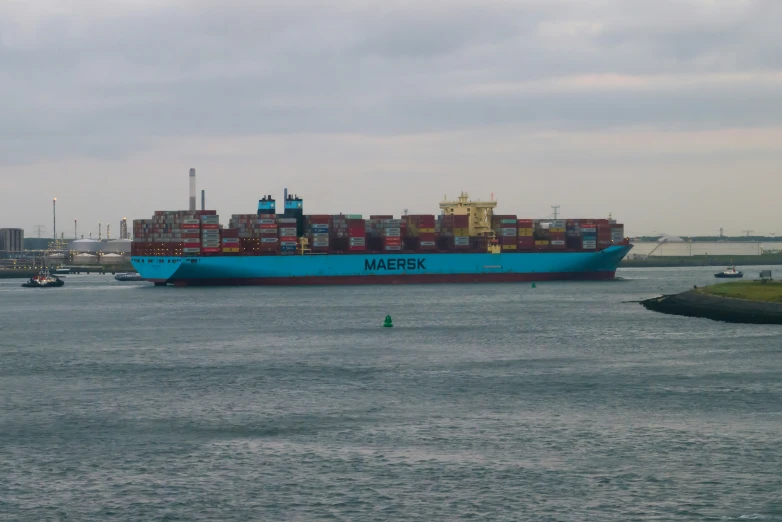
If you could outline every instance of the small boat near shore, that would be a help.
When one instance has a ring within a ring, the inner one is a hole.
[[[37,288],[60,287],[65,285],[63,280],[51,274],[48,270],[44,270],[37,275],[30,278],[30,280],[20,286],[27,288]]]
[[[719,272],[713,275],[717,278],[743,278],[743,272],[736,270],[735,266],[728,266],[725,271]]]
[[[137,273],[129,272],[131,273],[119,273],[115,275],[115,280],[125,282],[132,281],[143,281],[143,278]]]

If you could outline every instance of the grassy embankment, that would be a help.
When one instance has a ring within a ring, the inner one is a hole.
[[[777,303],[782,303],[782,282],[771,282],[765,283],[750,281],[743,281],[741,282],[735,282],[725,283],[699,288],[698,292],[709,295],[762,302]]]

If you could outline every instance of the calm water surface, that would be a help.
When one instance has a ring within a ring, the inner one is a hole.
[[[25,290],[18,281],[0,280],[0,520],[428,520],[782,520],[782,327],[728,324],[651,313],[628,301],[711,283],[715,269],[623,269],[623,281],[584,283],[421,286],[315,288],[155,288],[142,283],[117,283],[109,276],[70,276],[62,289]],[[386,313],[393,315],[395,329],[380,328]]]

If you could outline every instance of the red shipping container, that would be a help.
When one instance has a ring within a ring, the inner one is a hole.
[[[295,236],[284,236],[279,238],[280,242],[297,242],[297,237]]]
[[[209,247],[207,248],[202,248],[201,251],[203,253],[217,253],[221,252],[221,249],[218,247],[213,247],[215,248]]]
[[[184,224],[180,225],[181,229],[200,229],[201,225],[199,224]]]
[[[201,228],[210,230],[219,229],[219,225],[217,224],[201,224]]]
[[[277,229],[277,224],[262,224],[260,225],[259,225],[261,229]]]

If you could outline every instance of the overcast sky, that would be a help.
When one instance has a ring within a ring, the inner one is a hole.
[[[246,0],[1,0],[0,9],[0,227],[23,227],[31,237],[38,223],[51,235],[51,199],[58,197],[58,229],[73,237],[73,219],[79,219],[79,235],[97,231],[98,222],[110,223],[116,236],[120,218],[148,218],[154,210],[187,208],[189,167],[198,169],[198,188],[207,190],[207,206],[224,215],[254,212],[262,194],[282,195],[283,186],[303,197],[307,213],[436,213],[438,201],[466,189],[474,198],[496,195],[501,212],[527,217],[547,217],[556,203],[565,217],[606,217],[610,211],[633,234],[696,234],[782,231],[782,0]]]

